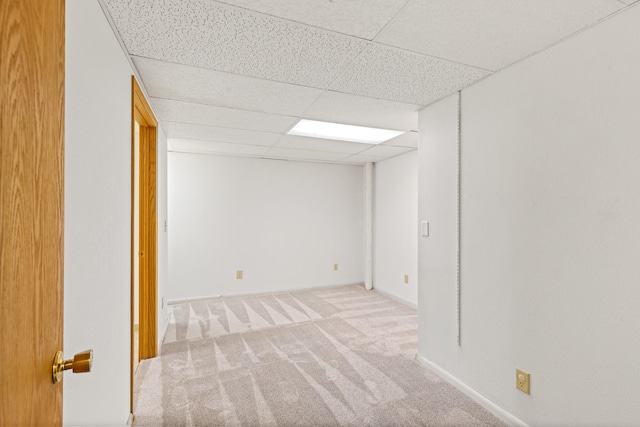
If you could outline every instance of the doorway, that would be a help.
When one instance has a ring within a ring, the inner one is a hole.
[[[135,372],[139,361],[157,356],[157,222],[156,199],[156,165],[157,121],[136,79],[132,75],[132,196],[131,283],[131,394],[130,407],[133,412],[134,382]]]

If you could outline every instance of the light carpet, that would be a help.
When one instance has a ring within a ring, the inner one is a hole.
[[[172,306],[169,326],[158,358],[142,361],[136,374],[134,414],[136,426],[340,426],[505,426],[502,422],[463,394],[415,361],[417,338],[417,310],[355,285],[266,295],[221,298]]]

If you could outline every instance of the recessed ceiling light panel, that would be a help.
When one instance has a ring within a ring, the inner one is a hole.
[[[379,144],[396,137],[404,133],[403,131],[399,131],[358,126],[302,119],[287,133],[293,135],[345,141],[372,144]]]

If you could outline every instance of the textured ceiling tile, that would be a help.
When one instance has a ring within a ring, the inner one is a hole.
[[[618,10],[625,6],[615,0],[462,0],[412,0],[374,40],[378,42],[437,57],[490,70],[497,70],[538,51]]]
[[[370,146],[364,144],[342,141],[330,140],[319,138],[315,138],[291,135],[282,135],[273,148],[288,148],[305,150],[322,151],[350,154],[357,153],[366,150]]]
[[[396,130],[417,130],[418,124],[418,113],[419,105],[408,104],[371,98],[332,91],[326,91],[319,96],[305,112],[305,117],[311,119]]]
[[[294,160],[301,160],[322,161],[333,162],[338,161],[346,157],[345,153],[324,152],[320,151],[302,150],[282,148],[272,148],[263,156],[266,158],[270,158]]]
[[[272,146],[280,136],[280,134],[238,129],[217,127],[213,126],[198,125],[170,122],[164,122],[164,128],[169,138],[175,138],[212,141],[230,143],[266,146]]]
[[[333,0],[329,1],[311,0],[219,0],[222,2],[314,26],[370,40],[393,18],[407,2],[407,0]]]
[[[408,147],[404,147],[384,145],[375,145],[365,151],[357,154],[364,156],[377,157],[387,158],[392,157],[415,149]]]
[[[380,161],[414,150],[414,148],[377,145],[365,151],[345,158],[340,161],[342,163],[355,163],[360,164],[368,162],[375,162]]]
[[[269,150],[269,147],[238,144],[197,140],[179,139],[170,139],[173,149],[172,151],[178,152],[201,153],[232,154],[244,156],[261,156]]]
[[[371,45],[358,57],[347,71],[332,85],[332,89],[353,94],[411,104],[427,105],[480,79],[490,73],[487,71],[392,48],[375,45]]]
[[[418,148],[418,131],[410,131],[412,132],[407,132],[397,137],[385,142],[380,145],[384,146],[388,146],[386,145],[395,146],[413,148]]]
[[[140,56],[259,78],[314,87],[325,88],[334,80],[337,75],[366,45],[366,41],[218,3],[205,0],[104,0],[127,49],[131,55]]]
[[[141,76],[150,96],[160,98],[212,105],[238,109],[286,115],[297,116],[301,115],[322,92],[322,90],[224,73],[200,68],[168,63],[144,58],[134,57],[134,63]]]
[[[192,103],[155,98],[151,98],[150,100],[159,119],[163,121],[196,124],[271,132],[286,132],[298,121],[298,117],[271,114]]]

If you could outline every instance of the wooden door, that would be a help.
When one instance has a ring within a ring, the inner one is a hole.
[[[0,315],[0,426],[30,425],[62,425],[62,385],[51,383],[53,355],[63,346],[63,268],[64,82],[64,0],[0,0],[0,7]]]

